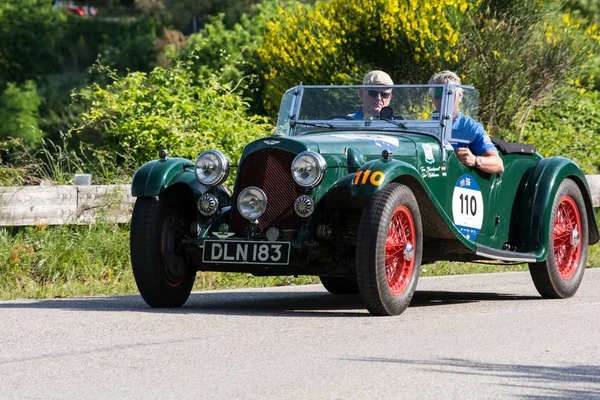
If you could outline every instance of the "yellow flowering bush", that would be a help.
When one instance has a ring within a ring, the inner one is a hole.
[[[475,86],[480,92],[480,118],[489,132],[509,140],[520,140],[526,123],[534,109],[549,99],[555,99],[560,90],[583,74],[585,64],[598,52],[600,36],[598,26],[564,12],[560,0],[524,0],[504,1],[482,0],[332,0],[316,2],[314,6],[299,5],[292,8],[280,9],[278,17],[269,21],[263,42],[256,51],[262,63],[266,89],[263,98],[267,113],[273,115],[284,90],[299,83],[310,84],[357,84],[369,69],[382,69],[389,73],[396,83],[425,83],[433,72],[448,68],[458,72],[464,83]],[[578,89],[581,95],[585,90],[583,86]]]
[[[284,90],[302,81],[306,84],[341,84],[358,83],[368,68],[385,69],[398,82],[424,81],[432,72],[442,66],[453,66],[458,63],[463,52],[458,45],[460,36],[461,25],[465,15],[479,5],[479,0],[332,0],[328,1],[317,1],[314,7],[299,5],[293,9],[279,9],[279,17],[269,22],[263,43],[258,50],[258,55],[266,68],[264,75],[267,85],[265,103],[267,110],[272,110],[278,104]]]

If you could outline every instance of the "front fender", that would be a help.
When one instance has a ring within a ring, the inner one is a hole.
[[[151,161],[143,165],[134,175],[132,185],[132,196],[137,197],[145,197],[158,196],[168,187],[176,183],[183,183],[192,188],[193,191],[201,193],[206,192],[206,187],[198,182],[195,177],[193,170],[194,164],[188,160],[180,158],[163,159]]]
[[[550,224],[552,206],[559,187],[564,179],[570,178],[579,186],[586,205],[586,210],[581,210],[587,213],[589,229],[589,245],[598,242],[598,230],[594,215],[589,187],[585,176],[577,164],[571,160],[563,157],[552,157],[543,159],[532,168],[524,185],[520,202],[521,212],[519,231],[522,239],[519,251],[535,253],[538,262],[545,260],[548,254],[549,240],[547,233],[551,229]]]
[[[411,164],[398,160],[374,160],[361,166],[353,176],[351,182],[347,182],[350,186],[350,191],[353,196],[372,196],[402,175],[410,175],[419,181],[423,187],[425,186],[420,175],[417,171]]]
[[[455,237],[467,248],[473,251],[476,250],[475,243],[470,241],[464,237],[456,227],[452,219],[447,215],[442,206],[437,199],[414,166],[401,160],[374,160],[365,164],[354,174],[350,174],[345,177],[334,185],[334,187],[344,191],[348,191],[352,197],[361,197],[367,200],[386,187],[392,182],[402,182],[408,185],[422,202],[419,207],[427,208],[432,216],[434,212],[441,217],[435,220],[441,224],[445,224]],[[353,199],[343,199],[345,206]],[[375,179],[371,180],[372,174],[379,172],[381,173],[375,175]]]

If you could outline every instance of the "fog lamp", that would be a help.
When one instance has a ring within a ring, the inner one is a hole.
[[[252,186],[242,190],[238,196],[237,203],[238,210],[243,217],[250,220],[255,220],[262,216],[266,209],[267,205],[267,196],[260,188]]]

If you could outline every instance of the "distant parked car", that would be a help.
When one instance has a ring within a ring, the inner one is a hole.
[[[70,12],[77,15],[82,16],[96,16],[98,13],[98,9],[94,7],[76,5],[72,2],[62,1],[54,1],[53,7],[56,9],[64,8]]]
[[[237,177],[231,194],[222,185],[233,167],[225,155],[217,150],[203,151],[194,162],[160,153],[160,159],[147,163],[136,172],[131,188],[136,199],[131,226],[131,259],[136,282],[144,300],[152,307],[177,307],[186,303],[197,271],[247,272],[257,275],[317,275],[326,289],[333,294],[360,293],[368,311],[377,315],[399,315],[408,307],[416,287],[421,265],[438,261],[488,261],[528,263],[534,285],[544,298],[566,298],[575,294],[584,275],[588,246],[600,240],[585,174],[572,160],[560,157],[543,158],[532,145],[494,141],[506,168],[502,174],[490,174],[460,163],[450,143],[461,143],[461,138],[454,138],[451,120],[458,89],[463,91],[461,112],[476,119],[479,97],[474,87],[453,85],[397,85],[386,87],[394,93],[389,106],[382,109],[379,118],[356,119],[352,116],[361,106],[358,89],[374,91],[382,86],[299,86],[289,89],[282,98],[275,135],[248,143],[237,166]],[[435,109],[430,97],[434,91],[442,98],[441,113]]]

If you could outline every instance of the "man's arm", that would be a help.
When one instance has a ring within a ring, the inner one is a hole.
[[[455,153],[460,162],[471,168],[477,168],[485,172],[492,173],[500,173],[504,171],[503,161],[495,150],[487,150],[479,156],[477,156],[470,151],[468,147],[462,147],[455,150]]]

